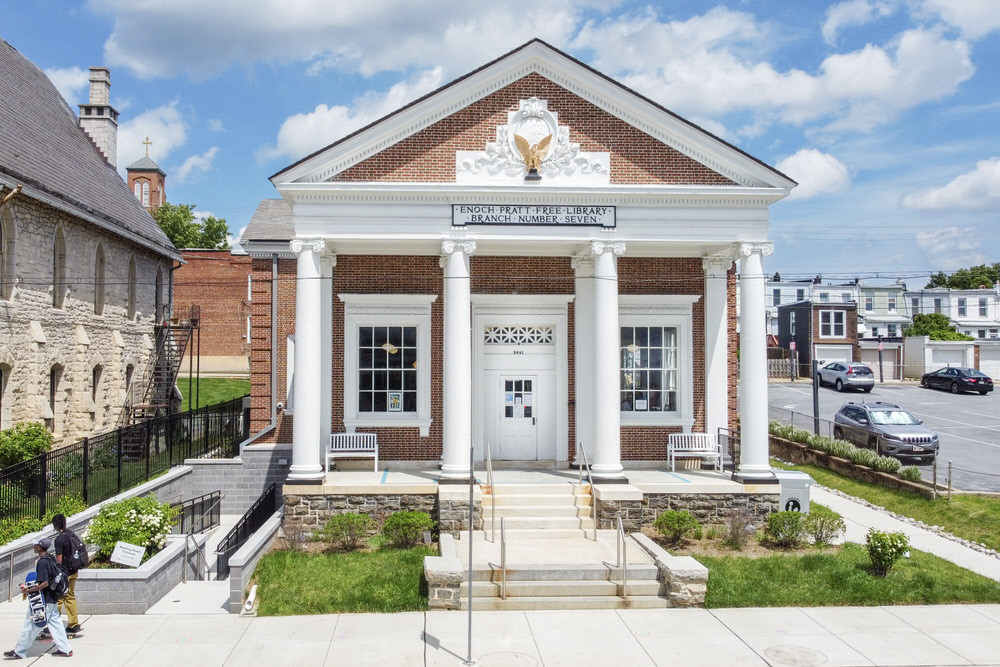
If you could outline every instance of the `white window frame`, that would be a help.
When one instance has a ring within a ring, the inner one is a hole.
[[[959,316],[966,316],[967,312],[967,302],[966,298],[962,297],[957,299],[957,312]]]
[[[988,299],[984,297],[980,297],[979,302],[978,313],[980,317],[984,318],[988,316]]]
[[[673,327],[677,329],[677,410],[673,412],[621,412],[621,424],[632,426],[679,426],[688,429],[694,424],[693,407],[693,325],[692,305],[701,297],[689,295],[647,295],[643,296],[621,295],[619,299],[619,338],[621,327],[649,326],[662,327]]]
[[[874,293],[866,293],[864,296],[864,308],[866,312],[872,312],[874,309]]]
[[[897,308],[897,300],[896,295],[890,293],[887,297],[887,310],[891,313],[895,313]]]
[[[338,298],[344,303],[344,424],[348,434],[360,427],[419,427],[421,437],[428,437],[431,423],[431,304],[437,299],[437,295],[425,294],[338,294]],[[414,326],[417,330],[417,413],[361,413],[358,409],[358,330],[365,326]]]
[[[774,288],[772,291],[772,306],[777,306],[781,305],[781,290],[778,288]]]
[[[819,313],[820,317],[819,338],[846,338],[846,311],[842,310],[822,310]],[[828,327],[829,333],[824,333],[824,327]],[[828,315],[829,321],[824,323],[824,320]],[[837,332],[838,326],[840,330],[839,335]]]

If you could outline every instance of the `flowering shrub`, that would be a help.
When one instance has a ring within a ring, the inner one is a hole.
[[[851,461],[857,465],[860,465],[868,467],[874,467],[876,461],[879,455],[873,450],[869,449],[855,448],[855,451],[851,453]]]
[[[909,549],[909,542],[907,536],[901,532],[889,533],[870,528],[866,537],[866,544],[873,571],[877,576],[885,577],[899,558],[907,554]]]
[[[902,465],[898,459],[888,456],[878,456],[873,467],[879,472],[892,473],[896,473],[900,472]]]
[[[84,540],[99,545],[99,558],[109,558],[119,540],[146,548],[145,560],[164,547],[177,517],[177,510],[166,503],[161,503],[151,496],[140,498],[131,498],[105,505],[89,525]]]

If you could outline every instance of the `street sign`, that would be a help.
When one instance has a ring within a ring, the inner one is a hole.
[[[795,341],[791,341],[789,345],[789,349],[794,351],[795,349],[796,351],[796,343]]]
[[[883,351],[884,349],[884,344],[881,342],[879,342],[878,345],[878,349],[879,351]]]

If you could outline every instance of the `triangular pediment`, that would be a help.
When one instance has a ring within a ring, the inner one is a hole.
[[[283,183],[363,182],[428,183],[467,185],[521,185],[532,164],[544,185],[613,186],[623,184],[791,188],[795,183],[771,167],[540,40],[534,40],[282,170],[270,178],[276,187]]]

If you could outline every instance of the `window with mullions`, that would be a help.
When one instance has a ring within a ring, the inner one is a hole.
[[[358,331],[358,412],[363,413],[389,413],[394,412],[417,413],[417,326],[359,326]]]
[[[676,327],[621,326],[621,349],[620,394],[622,412],[675,412],[678,408],[678,336]]]

